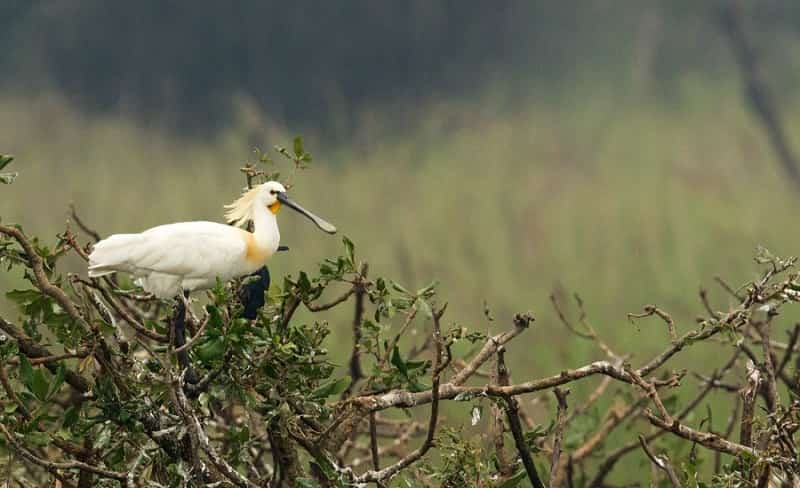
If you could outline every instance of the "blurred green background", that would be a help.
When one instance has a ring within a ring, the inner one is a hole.
[[[798,190],[787,178],[744,95],[741,75],[710,1],[505,1],[311,2],[242,1],[223,7],[217,2],[112,2],[97,0],[3,0],[0,13],[0,151],[17,156],[18,182],[2,189],[2,220],[23,223],[27,232],[50,238],[64,228],[69,203],[74,202],[83,218],[104,235],[182,220],[221,220],[222,206],[236,197],[244,182],[237,168],[253,157],[253,148],[287,143],[299,133],[315,158],[312,170],[300,175],[293,197],[336,224],[376,273],[414,287],[438,279],[453,322],[493,332],[506,328],[514,311],[533,310],[538,323],[509,349],[515,379],[549,374],[602,357],[592,345],[566,334],[549,304],[548,294],[580,292],[595,327],[616,350],[630,352],[636,365],[669,341],[663,324],[653,321],[630,325],[625,315],[653,302],[674,315],[680,332],[688,330],[702,311],[697,290],[707,287],[714,307],[726,308],[730,299],[712,280],[719,274],[735,286],[757,275],[753,249],[762,244],[778,254],[798,253]],[[790,0],[758,0],[744,5],[745,28],[755,47],[790,141],[800,152],[800,111],[797,86],[800,79],[800,3]],[[322,234],[296,215],[281,213],[282,241],[293,249],[269,263],[274,275],[294,273],[340,251],[340,240]],[[334,357],[342,362],[350,340],[348,322],[331,323]],[[676,367],[707,366],[714,347],[702,346],[684,353]],[[0,274],[3,292],[22,283],[18,276]],[[483,320],[484,300],[497,318],[492,325]],[[773,336],[782,341],[790,323],[783,321]],[[14,315],[11,305],[0,298],[0,311]],[[682,390],[695,391],[691,379]]]

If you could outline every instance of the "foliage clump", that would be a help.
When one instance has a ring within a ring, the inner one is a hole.
[[[75,224],[91,239],[84,245],[69,226],[49,247],[14,225],[0,224],[0,262],[8,272],[20,272],[29,285],[5,294],[19,309],[16,321],[0,317],[0,430],[6,481],[23,486],[267,486],[340,487],[365,485],[479,487],[549,486],[599,486],[634,451],[652,466],[652,477],[674,486],[757,486],[770,480],[791,483],[798,469],[796,434],[800,421],[796,364],[800,326],[795,325],[786,344],[772,338],[781,308],[800,300],[800,277],[793,258],[781,258],[761,249],[757,255],[760,277],[735,290],[721,282],[736,304],[726,311],[714,309],[705,292],[700,295],[705,314],[691,330],[675,322],[667,312],[651,304],[629,319],[654,318],[665,324],[665,350],[639,366],[628,363],[628,355],[615,352],[596,332],[577,297],[578,321],[571,320],[560,299],[553,295],[553,305],[568,334],[593,343],[601,359],[550,376],[513,383],[503,354],[535,321],[531,314],[516,314],[507,331],[491,336],[458,326],[442,327],[447,305],[439,299],[436,282],[415,291],[387,278],[374,275],[346,237],[340,255],[323,260],[314,271],[299,271],[271,284],[266,273],[222,283],[201,297],[185,319],[190,338],[184,345],[175,341],[175,304],[148,295],[117,277],[90,278],[61,271],[61,259],[72,253],[84,260],[97,234],[74,215]],[[669,368],[682,349],[713,340],[725,354],[711,375]],[[485,417],[489,426],[486,438],[474,438],[443,412],[443,402],[468,404],[473,426]],[[242,168],[249,184],[280,177],[271,158],[259,153],[257,161]],[[534,416],[519,397],[552,390],[557,404],[547,419]],[[352,332],[350,358],[332,358],[326,346],[331,330]],[[293,166],[292,175],[312,161],[298,137],[290,149],[276,148]],[[709,392],[729,393],[734,409],[697,415]],[[565,385],[591,377],[596,384],[586,396],[569,400]],[[693,376],[701,386],[693,397],[672,394]],[[711,430],[711,416],[728,418],[725,431]],[[183,367],[177,356],[187,351],[191,368]],[[260,304],[251,318],[253,299]],[[198,376],[187,382],[189,368]],[[411,329],[425,332],[412,338]]]

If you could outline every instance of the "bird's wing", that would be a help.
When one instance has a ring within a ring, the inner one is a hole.
[[[140,271],[147,271],[192,277],[213,277],[218,276],[225,279],[239,273],[241,262],[246,251],[246,243],[239,229],[226,225],[210,222],[186,222],[166,225],[153,228],[140,234],[140,238],[129,250],[126,264]]]

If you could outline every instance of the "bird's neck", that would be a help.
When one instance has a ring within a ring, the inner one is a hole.
[[[253,216],[254,230],[253,234],[258,246],[266,251],[271,255],[276,252],[279,244],[280,238],[276,215],[263,206],[258,206],[254,209]]]

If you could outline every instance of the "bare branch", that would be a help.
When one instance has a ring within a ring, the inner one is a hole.
[[[605,420],[597,430],[580,446],[573,452],[572,457],[574,461],[580,461],[590,456],[602,442],[606,440],[611,433],[626,420],[640,413],[642,407],[648,398],[644,396],[626,405],[615,408],[613,406],[607,415]]]
[[[30,358],[29,361],[31,365],[39,365],[61,361],[68,359],[80,358],[84,358],[92,353],[86,349],[82,349],[76,352],[59,354],[43,357]],[[16,358],[11,358],[7,361],[9,365],[18,365],[20,361]]]
[[[681,484],[674,469],[669,462],[668,458],[666,456],[658,457],[653,453],[644,436],[640,434],[638,437],[642,448],[653,464],[655,466],[666,473],[673,487],[680,488]]]
[[[654,315],[659,317],[667,324],[671,340],[674,342],[677,341],[677,335],[674,322],[671,316],[664,311],[653,305],[645,305],[643,313],[638,314],[632,313],[628,313],[628,319],[633,323],[635,318],[642,318],[649,317]]]
[[[67,242],[84,261],[88,261],[88,254],[86,250],[78,243],[76,238],[69,228],[68,224],[67,229],[63,235],[64,238]]]
[[[763,363],[763,369],[766,374],[765,383],[765,395],[767,406],[769,412],[774,412],[778,405],[779,401],[779,397],[776,379],[776,371],[771,350],[769,337],[770,319],[754,324],[762,339],[762,349],[764,358]]]
[[[789,340],[784,350],[784,354],[779,365],[777,369],[776,374],[781,375],[783,372],[788,362],[791,358],[798,340],[800,337],[800,322],[793,327],[793,328],[790,334]],[[774,348],[774,342],[770,345]]]
[[[88,235],[92,238],[95,243],[101,240],[101,236],[95,231],[87,226],[78,215],[74,204],[70,204],[70,213],[71,217],[82,231]]]
[[[207,315],[204,319],[196,333],[188,340],[182,346],[175,348],[173,352],[176,354],[186,351],[190,348],[202,337],[205,330],[207,326],[210,321],[210,316]]]
[[[605,460],[601,463],[595,475],[587,486],[601,486],[604,479],[610,472],[619,460],[637,448],[639,444],[635,440],[613,451],[607,455]],[[676,418],[681,421],[694,410],[713,389],[712,383],[708,383],[678,414]],[[721,378],[736,362],[740,353],[740,349],[736,349],[728,361],[721,370],[713,374],[712,378]],[[648,443],[662,435],[667,431],[660,430],[647,436]]]
[[[558,405],[556,424],[553,445],[553,450],[550,468],[551,477],[550,488],[559,488],[554,482],[556,479],[556,474],[560,464],[561,446],[563,435],[567,420],[567,397],[570,392],[569,390],[562,390],[556,387],[553,391],[557,399]]]
[[[83,316],[62,289],[52,284],[45,273],[43,260],[35,250],[33,246],[19,229],[0,225],[0,233],[4,234],[15,239],[24,250],[31,269],[35,278],[36,283],[41,292],[51,297],[58,303],[68,316],[74,320],[86,330],[90,330],[91,328]]]
[[[0,364],[0,382],[9,398],[16,404],[20,414],[25,419],[30,419],[30,412],[11,386],[7,373],[4,366]]]
[[[496,353],[499,347],[507,343],[526,329],[534,319],[531,314],[517,314],[514,318],[514,329],[489,338],[482,349],[467,365],[451,378],[449,384],[456,386],[463,384],[477,369]]]
[[[510,429],[512,433],[518,453],[521,459],[529,479],[534,488],[543,488],[544,486],[539,476],[530,454],[530,450],[524,438],[519,415],[519,407],[518,403],[514,397],[509,394],[504,396],[506,414],[508,419]],[[503,358],[504,350],[502,347],[497,350],[498,371],[501,378],[508,375]]]
[[[124,481],[127,479],[126,473],[122,473],[92,465],[79,461],[74,461],[59,463],[45,460],[38,457],[29,451],[17,441],[4,424],[0,423],[0,429],[8,442],[14,450],[18,454],[28,461],[45,469],[54,473],[60,470],[77,470],[89,472],[104,477]]]
[[[373,412],[370,412],[369,417],[370,443],[370,449],[373,469],[377,471],[380,469],[380,461],[378,449],[377,433],[376,422],[375,418],[377,413]]]
[[[714,311],[710,304],[708,296],[707,290],[701,287],[699,294],[701,301],[705,309],[709,316],[715,319],[719,319],[720,315],[718,312]]]
[[[726,327],[732,327],[739,323],[743,323],[745,313],[741,309],[737,309],[730,312],[713,325],[697,331],[690,331],[671,343],[670,347],[654,358],[636,371],[641,376],[647,376],[662,365],[674,355],[688,345],[694,342],[705,340],[719,333]]]
[[[714,279],[721,287],[739,302],[743,302],[743,297],[726,282],[719,276],[715,276]]]
[[[613,380],[611,377],[607,376],[602,379],[598,385],[586,399],[572,409],[566,420],[567,424],[571,423],[576,417],[586,412],[604,393]],[[622,360],[615,366],[620,367],[622,366]]]
[[[328,310],[344,302],[351,296],[356,292],[356,286],[353,286],[341,295],[330,302],[323,304],[315,304],[312,302],[304,302],[307,309],[313,312],[318,312]]]
[[[587,334],[577,330],[567,318],[560,306],[557,298],[556,297],[555,293],[550,293],[550,300],[559,318],[561,323],[573,334],[581,338],[589,340],[595,339],[591,334]]]
[[[742,445],[749,447],[753,447],[752,433],[754,418],[756,396],[759,390],[761,381],[761,376],[759,371],[753,362],[749,361],[747,365],[747,375],[748,387],[742,393],[743,402],[740,435],[740,441]]]
[[[244,488],[259,488],[257,484],[253,483],[238,472],[225,461],[216,451],[210,443],[208,436],[202,426],[196,415],[191,410],[191,406],[181,388],[175,388],[181,408],[191,422],[189,426],[197,434],[199,446],[214,466],[229,480],[236,486]]]
[[[352,325],[353,335],[353,343],[351,355],[349,362],[351,381],[347,388],[342,394],[342,398],[348,398],[356,388],[358,382],[365,377],[362,368],[360,358],[360,351],[362,335],[362,323],[364,312],[364,304],[366,293],[362,280],[365,280],[368,272],[368,265],[366,262],[362,264],[359,274],[358,281],[353,288],[356,294],[355,299],[354,312]]]
[[[405,333],[408,328],[415,318],[417,313],[417,309],[415,308],[408,312],[404,321],[400,328],[393,338],[389,343],[385,350],[384,356],[381,360],[381,365],[382,365],[388,362],[391,355],[400,339]]]
[[[391,477],[404,468],[415,462],[426,454],[429,449],[433,446],[438,419],[439,397],[439,390],[440,374],[434,374],[432,388],[431,411],[428,428],[428,432],[426,438],[421,446],[410,454],[396,463],[381,470],[371,470],[356,478],[356,482],[361,483],[382,481]],[[439,365],[442,354],[442,341],[439,323],[439,319],[441,316],[441,311],[434,311],[433,329],[434,341],[436,349],[434,359],[433,371],[435,372],[439,369]]]
[[[744,454],[760,458],[766,454],[752,448],[726,440],[715,434],[708,432],[700,432],[680,423],[674,419],[670,422],[655,415],[647,409],[644,414],[647,419],[655,426],[665,430],[685,439],[695,442],[709,449],[736,456]]]
[[[724,438],[730,439],[736,424],[740,403],[738,395],[735,399],[734,406],[729,418],[727,426],[724,434]],[[715,454],[714,473],[716,474],[720,472],[722,467],[722,454],[718,450]]]
[[[19,328],[0,317],[0,328],[10,336],[17,341],[18,346],[21,352],[31,359],[35,358],[50,357],[54,356],[50,351],[37,343]],[[65,374],[66,381],[76,390],[81,393],[86,393],[90,389],[88,380],[68,368]],[[57,368],[52,362],[47,362],[43,364],[54,373]]]
[[[504,412],[499,402],[491,402],[490,406],[492,417],[490,428],[490,433],[492,438],[500,476],[508,477],[514,474],[515,468],[508,458],[505,448],[505,431]],[[490,383],[499,386],[507,386],[510,381],[507,373],[500,362],[496,360],[495,365],[490,376]]]
[[[169,339],[164,335],[146,328],[142,323],[126,310],[124,306],[117,302],[106,288],[101,286],[93,286],[93,288],[99,291],[107,304],[111,306],[115,313],[120,317],[131,327],[138,333],[144,336],[162,343],[167,343]],[[90,286],[83,280],[75,276],[73,279],[82,283],[86,286]]]

